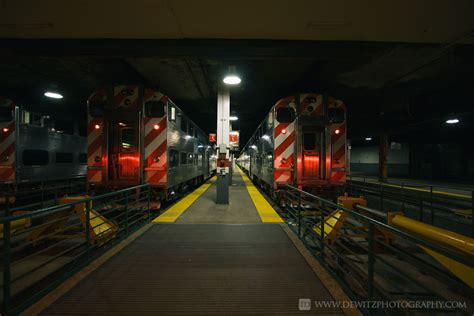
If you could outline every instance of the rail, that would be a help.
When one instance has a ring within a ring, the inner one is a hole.
[[[89,263],[150,220],[152,215],[150,209],[151,191],[149,186],[145,184],[97,196],[69,197],[59,199],[58,204],[27,213],[11,214],[7,203],[4,217],[0,218],[0,223],[3,228],[0,243],[2,254],[2,315],[13,315],[17,314],[46,294]],[[16,230],[18,221],[31,223],[20,229]]]
[[[469,267],[474,267],[474,258],[456,249],[430,241],[380,221],[382,214],[378,211],[370,212],[366,215],[299,189],[287,184],[283,192],[284,207],[282,215],[288,225],[325,268],[337,279],[352,299],[359,301],[398,302],[456,301],[461,312],[472,311],[474,307],[473,296],[473,289],[430,257],[423,249],[425,248]],[[413,305],[405,304],[384,312],[390,314],[411,311]],[[329,238],[329,231],[338,228],[336,237]],[[363,210],[373,210],[366,208],[358,209]]]
[[[363,195],[370,199],[372,204],[376,204],[378,209],[382,211],[401,211],[410,217],[429,224],[469,236],[474,237],[474,191],[470,191],[466,190],[453,192],[446,192],[448,188],[440,190],[441,187],[426,184],[416,184],[408,182],[381,182],[373,178],[367,177],[354,177],[350,176],[348,180],[346,187],[348,191],[353,195]]]

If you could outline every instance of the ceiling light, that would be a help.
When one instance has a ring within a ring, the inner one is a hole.
[[[238,117],[236,116],[230,116],[229,119],[231,121],[237,121],[238,119]]]
[[[373,139],[370,137],[366,137],[365,139],[366,141],[370,141]]]
[[[55,92],[48,91],[44,93],[44,96],[51,98],[58,99],[62,99],[63,97],[64,96],[60,94]]]
[[[241,81],[240,77],[239,77],[236,75],[227,75],[223,80],[224,83],[230,85],[236,85],[240,83]]]
[[[454,124],[459,123],[459,119],[449,119],[445,121],[447,122],[445,123],[450,124]]]

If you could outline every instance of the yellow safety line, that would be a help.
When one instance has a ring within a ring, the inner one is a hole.
[[[252,200],[263,223],[279,223],[283,221],[273,208],[268,202],[262,195],[243,171],[239,168],[237,168],[239,172],[243,179],[249,194]]]
[[[399,188],[417,191],[430,193],[430,190],[412,187],[396,185],[394,184],[383,183],[384,186]],[[446,192],[433,190],[433,194],[437,194],[451,196],[465,198],[471,198],[471,196],[460,194]],[[377,182],[374,182],[374,184],[377,184]]]
[[[153,222],[158,223],[167,223],[174,222],[191,206],[193,202],[207,190],[215,180],[216,178],[215,176],[202,185],[194,191],[186,196],[162,214],[154,219]]]

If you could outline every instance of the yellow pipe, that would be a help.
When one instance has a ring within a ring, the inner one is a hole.
[[[399,214],[392,216],[389,223],[400,228],[418,235],[431,241],[453,247],[470,256],[474,256],[474,239],[463,235],[459,234],[427,224],[418,221]]]
[[[15,231],[29,227],[31,222],[29,218],[22,218],[24,219],[15,220],[11,222],[10,227],[11,232],[15,232]],[[4,226],[2,223],[0,226],[0,237],[3,237],[4,227]]]

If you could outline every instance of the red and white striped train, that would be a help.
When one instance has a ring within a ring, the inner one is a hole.
[[[287,183],[309,192],[327,195],[340,194],[346,181],[346,108],[343,102],[334,98],[321,94],[307,93],[286,97],[277,101],[241,152],[237,162],[249,175],[256,182],[269,191],[277,198],[278,192]]]
[[[165,95],[155,90],[138,85],[120,85],[96,90],[88,99],[88,120],[87,181],[90,189],[102,189],[111,190],[146,183],[151,185],[158,199],[162,201],[170,198],[177,192],[185,190],[188,186],[201,182],[210,177],[215,171],[215,156],[205,133],[199,128]]]

